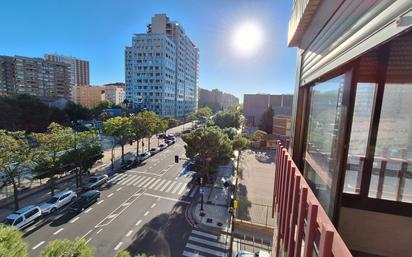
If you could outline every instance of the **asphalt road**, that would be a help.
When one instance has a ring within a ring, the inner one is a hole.
[[[50,240],[58,239],[74,239],[78,237],[85,238],[91,246],[95,247],[95,256],[115,256],[117,251],[127,249],[133,254],[142,253],[158,256],[182,256],[188,238],[192,231],[192,227],[186,219],[185,213],[197,190],[190,182],[192,177],[180,176],[185,161],[181,160],[178,164],[174,163],[174,155],[184,156],[183,142],[179,138],[176,144],[148,159],[143,165],[123,173],[119,173],[112,176],[107,184],[101,188],[101,200],[79,214],[70,214],[64,209],[55,214],[49,216],[24,231],[25,241],[29,243],[30,256],[38,256]]]

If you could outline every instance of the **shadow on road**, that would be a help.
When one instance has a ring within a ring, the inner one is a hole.
[[[250,221],[251,219],[249,211],[252,205],[250,201],[248,200],[247,195],[247,190],[246,186],[242,184],[238,184],[238,203],[237,216],[236,218],[243,220]]]

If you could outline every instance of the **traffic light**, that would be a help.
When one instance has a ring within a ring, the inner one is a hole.
[[[200,184],[203,185],[203,177],[200,177]]]
[[[175,155],[175,163],[179,163],[179,156],[177,155]]]

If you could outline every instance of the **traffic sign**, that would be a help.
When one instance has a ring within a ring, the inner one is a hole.
[[[203,194],[204,194],[204,188],[200,187],[199,190],[200,193]]]
[[[235,200],[233,202],[233,208],[236,209],[238,208],[238,202],[239,201]]]

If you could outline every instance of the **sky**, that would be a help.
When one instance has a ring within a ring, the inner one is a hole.
[[[54,53],[76,57],[90,61],[90,77],[92,86],[113,82],[124,82],[124,48],[131,44],[132,35],[136,33],[145,33],[152,16],[157,13],[166,13],[171,19],[179,22],[193,42],[197,45],[200,51],[200,64],[199,87],[209,89],[217,88],[222,91],[236,95],[242,102],[243,94],[264,93],[276,94],[293,93],[295,78],[296,48],[287,48],[287,29],[291,11],[291,0],[209,0],[205,1],[191,0],[116,0],[38,0],[34,1],[20,0],[2,2],[2,15],[0,15],[0,55],[17,55],[33,57],[43,57],[45,53]],[[242,24],[252,24],[260,30],[261,42],[252,54],[243,54],[237,50],[234,38]]]

